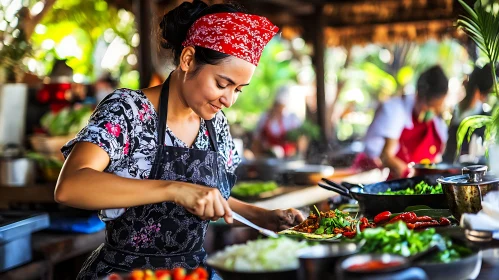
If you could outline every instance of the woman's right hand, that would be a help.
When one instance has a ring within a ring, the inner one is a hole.
[[[186,208],[188,211],[204,220],[210,219],[210,220],[215,221],[223,217],[226,222],[230,224],[233,223],[232,212],[227,201],[222,196],[220,192],[217,188],[205,187],[189,183],[179,182],[176,184],[169,186],[174,193],[174,202]]]

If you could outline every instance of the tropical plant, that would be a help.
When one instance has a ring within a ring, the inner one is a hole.
[[[457,22],[458,27],[462,28],[475,43],[478,48],[484,53],[491,64],[491,74],[493,78],[493,90],[496,96],[499,97],[499,88],[496,76],[496,67],[499,56],[499,18],[494,8],[493,3],[483,2],[483,0],[476,1],[473,8],[468,5],[462,0],[458,0],[465,10],[468,15],[462,15]],[[473,133],[477,128],[485,127],[484,141],[494,139],[497,144],[496,136],[499,135],[499,108],[496,107],[491,116],[478,115],[465,118],[461,123],[458,129],[457,136],[457,155],[459,155],[463,142],[466,136],[470,140]]]

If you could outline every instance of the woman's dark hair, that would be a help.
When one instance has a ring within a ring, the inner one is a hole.
[[[217,4],[209,6],[205,3],[199,0],[194,0],[192,3],[188,2],[184,2],[180,5],[163,16],[159,25],[160,31],[160,43],[161,47],[172,50],[174,63],[177,67],[183,48],[182,44],[186,37],[187,33],[192,24],[198,19],[205,15],[217,13],[226,13],[245,12],[242,7],[235,3]],[[218,64],[223,59],[228,57],[229,55],[206,48],[195,46],[195,61],[198,66],[202,66],[207,64],[214,65]]]
[[[485,66],[481,68],[476,65],[473,71],[470,75],[468,80],[465,84],[465,90],[466,94],[463,100],[459,104],[459,108],[461,112],[462,112],[469,108],[476,90],[478,89],[481,95],[486,96],[490,93],[493,85],[493,80],[491,72],[491,68],[490,64],[486,64]]]
[[[418,98],[427,101],[443,97],[447,94],[448,88],[448,79],[440,66],[433,66],[422,73],[418,79],[417,84],[417,90]]]

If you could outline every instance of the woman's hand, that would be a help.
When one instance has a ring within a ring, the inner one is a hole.
[[[186,208],[188,211],[204,220],[210,219],[210,220],[215,221],[223,217],[228,224],[233,223],[232,212],[227,201],[222,196],[220,192],[217,188],[206,187],[188,183],[179,182],[179,183],[169,187],[174,194],[174,202]]]
[[[304,221],[304,217],[301,212],[295,209],[291,208],[292,209],[282,210],[278,209],[274,210],[269,210],[265,212],[263,219],[264,219],[262,224],[266,228],[277,232],[283,230],[287,229],[296,225]]]

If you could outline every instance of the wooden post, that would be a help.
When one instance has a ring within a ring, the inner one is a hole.
[[[324,31],[326,20],[323,11],[323,5],[316,5],[314,15],[315,25],[313,29],[314,34],[313,37],[313,48],[314,52],[313,59],[316,75],[316,86],[317,90],[316,94],[317,102],[317,116],[318,124],[321,129],[321,137],[323,141],[328,141],[331,136],[328,133],[327,123],[329,123],[327,120],[326,112],[325,79],[325,48]]]
[[[155,41],[152,33],[151,22],[152,24],[151,16],[151,6],[150,0],[134,0],[133,4],[133,8],[136,19],[139,34],[140,38],[140,43],[138,47],[138,69],[140,77],[140,88],[144,88],[148,87],[152,76],[153,70],[151,51],[151,42]]]

